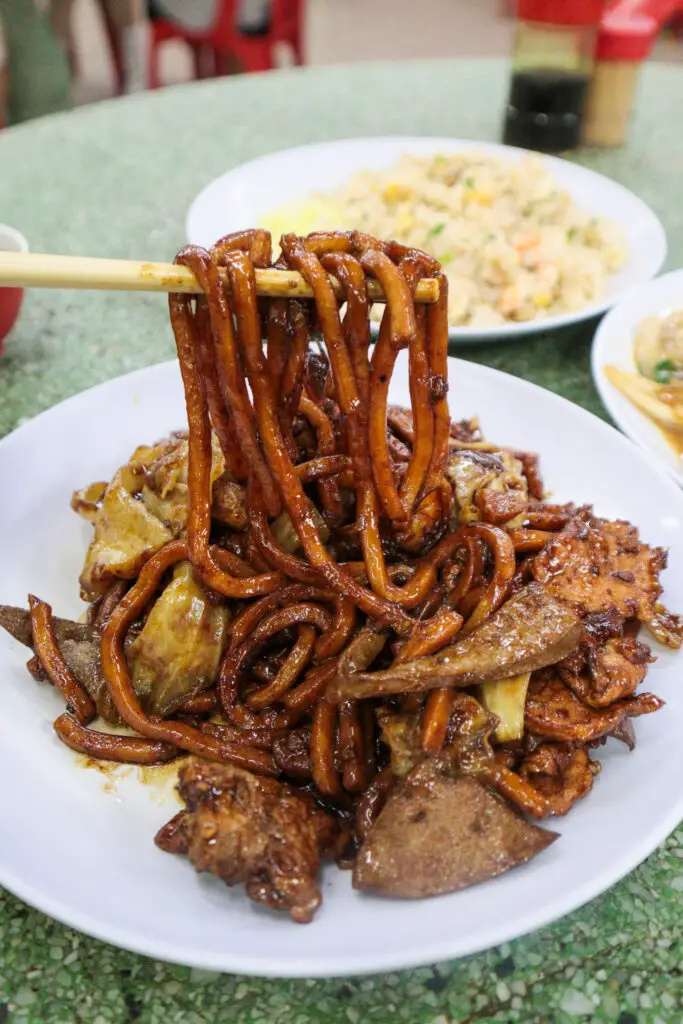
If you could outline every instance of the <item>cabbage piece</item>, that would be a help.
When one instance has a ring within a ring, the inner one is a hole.
[[[227,638],[228,609],[209,600],[190,563],[185,560],[176,566],[171,581],[153,606],[141,632],[131,645],[128,654],[135,690],[148,713],[166,716],[173,713],[184,699],[202,692],[214,682]]]
[[[131,579],[135,578],[147,560],[173,538],[171,531],[149,511],[143,502],[139,501],[117,482],[116,476],[107,489],[95,521],[95,534],[87,553],[83,569],[80,576],[81,595],[85,601],[92,601],[105,593],[112,579],[116,578]]]
[[[391,767],[394,775],[398,778],[402,778],[406,776],[424,755],[420,741],[420,714],[413,712],[393,712],[387,705],[377,709],[376,714],[377,720],[381,730],[381,739],[389,748],[391,759]]]
[[[172,437],[154,446],[139,446],[128,461],[118,470],[108,485],[96,484],[74,493],[71,506],[94,523],[95,531],[80,578],[82,597],[90,602],[102,595],[113,578],[134,579],[146,561],[169,541],[184,534],[187,520],[188,494],[187,480],[188,444],[186,438]],[[224,472],[224,460],[217,441],[212,438],[211,485]]]
[[[280,516],[271,523],[271,532],[277,543],[289,553],[293,553],[302,547],[301,540],[288,513],[283,511]],[[315,506],[311,505],[310,514],[324,544],[329,538],[329,527]]]
[[[485,707],[498,718],[499,722],[494,733],[495,740],[500,743],[521,739],[524,731],[524,715],[527,691],[531,673],[525,672],[507,679],[485,682],[481,687],[480,696]]]

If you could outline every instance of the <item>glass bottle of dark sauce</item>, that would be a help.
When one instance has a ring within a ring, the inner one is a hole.
[[[575,148],[580,142],[582,114],[593,65],[596,32],[604,0],[518,0],[513,67],[504,126],[503,141],[507,144],[550,153],[557,153]]]

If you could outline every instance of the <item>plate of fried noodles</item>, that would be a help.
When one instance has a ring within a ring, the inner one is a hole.
[[[381,137],[327,141],[267,154],[226,172],[209,184],[193,200],[185,222],[189,242],[210,246],[218,235],[256,225],[270,231],[275,240],[288,229],[302,234],[334,228],[355,229],[426,251],[439,261],[449,282],[448,319],[452,343],[512,340],[537,331],[550,331],[598,315],[659,272],[666,254],[666,236],[657,215],[638,197],[618,183],[576,163],[494,143],[449,138]],[[382,317],[379,305],[371,313],[376,322]]]
[[[200,279],[205,296],[170,295],[168,306],[179,359],[111,380],[44,413],[0,442],[0,466],[7,496],[0,507],[4,559],[0,601],[0,781],[3,811],[0,884],[56,919],[121,947],[191,966],[266,976],[329,976],[404,968],[473,953],[541,927],[600,894],[634,868],[675,828],[683,813],[683,698],[679,681],[683,599],[683,496],[649,456],[600,420],[553,394],[491,369],[448,358],[448,282],[437,261],[423,252],[357,232],[283,236],[278,254],[262,229],[229,235],[208,250],[187,246],[176,258]],[[273,265],[303,275],[313,298],[257,297],[257,274]],[[377,344],[370,345],[369,281],[385,296]]]

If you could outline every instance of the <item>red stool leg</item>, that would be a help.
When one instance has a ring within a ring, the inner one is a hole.
[[[273,44],[270,35],[262,37],[249,39],[244,37],[236,41],[234,54],[244,71],[249,73],[267,71],[273,69]]]

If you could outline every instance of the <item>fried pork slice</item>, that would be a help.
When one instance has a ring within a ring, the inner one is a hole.
[[[620,726],[624,719],[635,717],[657,711],[665,703],[653,694],[645,693],[629,699],[619,700],[605,708],[587,707],[564,683],[555,669],[551,668],[534,673],[529,686],[525,711],[525,728],[534,735],[574,743],[584,743],[598,739],[611,733]]]
[[[404,442],[411,446],[414,444],[414,428],[412,411],[401,406],[389,405],[387,409],[387,423],[389,428]]]
[[[178,790],[187,807],[156,835],[156,844],[169,852],[186,853],[198,872],[208,871],[232,886],[243,882],[250,899],[274,909],[287,911],[297,923],[308,923],[322,900],[317,878],[322,856],[331,851],[338,834],[337,823],[317,806],[313,799],[276,780],[257,776],[231,765],[211,763],[198,758],[191,758],[181,767]]]
[[[543,795],[547,799],[550,806],[550,813],[558,816],[566,814],[576,802],[586,796],[592,787],[594,775],[600,772],[600,763],[591,761],[587,750],[583,747],[575,748],[565,743],[544,743],[522,761],[519,771],[521,776]]]
[[[678,617],[670,615],[658,602],[662,589],[658,576],[666,566],[667,557],[664,549],[650,547],[640,541],[637,528],[624,521],[609,521],[594,516],[590,506],[578,510],[568,525],[533,559],[532,570],[534,578],[545,585],[550,594],[575,604],[583,614],[614,611],[627,618],[636,617],[649,628],[658,639],[672,647],[680,648],[683,638],[683,625]]]
[[[604,645],[590,651],[584,665],[577,672],[572,664],[565,668],[561,662],[558,668],[562,681],[571,688],[584,704],[594,708],[603,708],[611,705],[616,701],[633,696],[645,677],[648,664],[654,661],[648,646],[631,637],[621,637],[608,640]]]
[[[571,673],[577,675],[585,669],[594,653],[610,639],[623,637],[624,633],[625,618],[613,609],[606,611],[587,614],[582,622],[583,628],[583,634],[577,647],[569,656],[558,663],[558,667]]]
[[[420,898],[456,891],[494,877],[529,860],[553,842],[558,835],[527,822],[481,782],[472,777],[445,774],[437,760],[431,759],[420,764],[392,790],[387,802],[363,843],[353,870],[353,884],[355,888],[397,897]]]
[[[410,445],[414,445],[414,426],[412,410],[400,406],[389,405],[387,411],[387,421],[389,428],[395,432],[401,439]],[[450,436],[459,443],[475,443],[483,441],[483,437],[478,419],[475,417],[451,423],[450,428]]]

